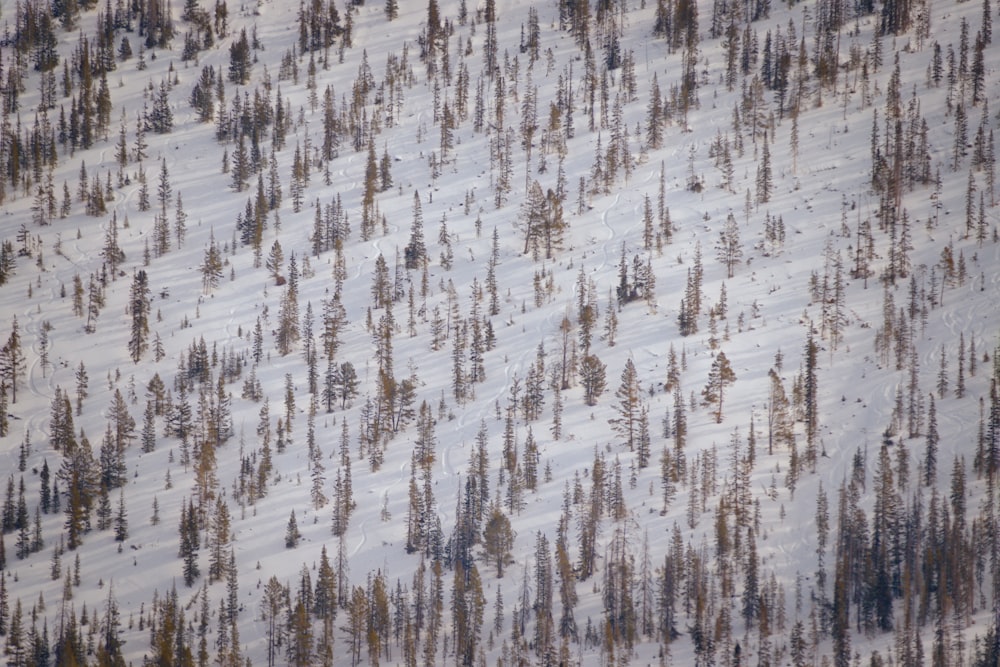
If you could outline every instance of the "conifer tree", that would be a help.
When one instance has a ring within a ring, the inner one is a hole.
[[[173,194],[170,178],[165,157],[161,161],[161,166],[157,191],[157,198],[160,205],[161,215],[166,219],[167,207]]]
[[[943,343],[940,348],[939,367],[936,386],[939,399],[944,399],[948,392],[949,383],[948,378],[947,352]]]
[[[606,385],[606,367],[596,355],[588,354],[583,357],[580,362],[580,377],[584,392],[584,401],[586,405],[591,406],[596,405],[598,399],[605,389]]]
[[[814,340],[812,327],[810,325],[804,352],[804,366],[802,374],[802,402],[806,435],[806,458],[811,467],[815,467],[817,455],[816,446],[816,440],[819,422],[818,412],[819,408],[818,383],[818,346]]]
[[[727,275],[730,279],[734,277],[735,268],[740,262],[742,258],[742,248],[740,240],[738,225],[735,217],[731,211],[728,215],[724,228],[720,233],[719,241],[716,247],[719,261],[726,267]]]
[[[405,265],[407,269],[413,269],[420,268],[426,262],[427,254],[424,238],[422,208],[418,192],[415,189],[412,208],[413,213],[408,244],[404,249]]]
[[[638,376],[633,360],[628,358],[621,376],[621,382],[616,392],[617,403],[615,409],[618,416],[608,420],[630,451],[634,450],[638,436],[640,415],[642,411],[641,398],[641,392]]]
[[[265,261],[265,267],[270,274],[276,285],[281,285],[283,281],[283,277],[281,275],[281,271],[284,264],[284,254],[280,242],[276,239],[272,244],[272,246]]]
[[[290,549],[298,546],[301,535],[297,526],[294,509],[293,509],[290,514],[285,533],[285,547]]]
[[[91,514],[100,484],[100,470],[86,437],[81,437],[80,442],[65,456],[57,476],[64,484],[67,500],[65,511],[66,519],[64,524],[67,531],[67,548],[74,550],[82,543],[83,535],[89,527]],[[58,494],[53,491],[54,497],[58,498]]]
[[[284,624],[282,620],[282,613],[288,605],[288,591],[273,574],[264,586],[261,603],[261,610],[266,626],[265,634],[267,639],[266,646],[267,666],[272,667],[276,664],[277,656],[277,649],[282,645],[285,634]]]
[[[452,591],[452,620],[455,648],[459,664],[468,665],[474,664],[479,650],[480,634],[486,601],[483,592],[479,572],[474,562],[465,564],[460,561],[455,566],[454,581]]]
[[[502,578],[505,566],[510,556],[516,535],[512,528],[510,521],[499,506],[493,504],[483,530],[483,544],[485,551],[497,568],[497,578]]]
[[[644,404],[640,412],[636,442],[636,450],[637,454],[636,463],[639,468],[646,468],[649,464],[651,453],[651,437],[649,427],[648,409]]]
[[[230,58],[228,72],[228,80],[238,85],[246,85],[249,81],[251,66],[251,54],[249,41],[247,36],[246,29],[241,29],[239,37],[232,42],[230,46]]]
[[[768,454],[773,454],[775,444],[784,444],[790,447],[794,447],[794,433],[792,422],[791,406],[786,394],[781,379],[773,368],[769,371],[770,387],[768,397]]]
[[[925,437],[925,452],[922,464],[923,472],[923,481],[925,485],[930,487],[934,486],[936,479],[939,437],[935,401],[933,394],[929,394],[929,398],[927,412],[927,429]]]
[[[148,182],[143,165],[140,161],[137,177],[139,188],[136,205],[138,210],[142,212],[147,212],[150,208],[149,189]]]
[[[11,323],[11,332],[6,342],[0,350],[0,380],[10,393],[10,402],[14,405],[17,401],[17,391],[26,373],[26,356],[22,346],[17,317],[13,316]]]
[[[169,96],[170,86],[165,79],[161,81],[153,98],[153,103],[151,111],[148,116],[148,120],[149,128],[158,134],[166,134],[171,132],[173,128],[173,113],[170,106]]]
[[[191,587],[200,574],[198,559],[198,554],[200,547],[200,533],[198,523],[198,517],[192,500],[188,499],[187,503],[182,502],[182,506],[179,525],[180,541],[179,555],[183,562],[183,577],[186,586]]]
[[[218,287],[222,279],[223,274],[224,258],[223,254],[215,239],[213,229],[210,233],[210,237],[209,242],[204,251],[203,258],[200,268],[202,279],[202,286],[203,290],[206,294],[210,294],[214,289]]]
[[[124,496],[124,489],[120,490],[118,508],[113,523],[115,541],[120,542],[124,542],[129,536],[127,515]]]
[[[130,356],[134,363],[138,363],[148,346],[150,304],[149,299],[150,290],[148,283],[148,278],[145,270],[141,269],[134,273],[129,299],[129,310],[132,320],[128,347]]]
[[[761,161],[757,168],[756,185],[756,205],[765,204],[770,201],[773,188],[773,179],[769,144],[766,131],[763,138],[762,146]]]
[[[451,237],[448,231],[446,220],[446,216],[442,215],[441,224],[439,228],[438,240],[441,250],[439,257],[439,264],[445,271],[450,271],[453,265],[454,254],[451,242]]]
[[[175,208],[174,232],[178,248],[182,247],[186,236],[186,226],[187,214],[183,208],[182,194],[179,190],[176,195]]]
[[[727,357],[724,352],[720,351],[713,361],[706,385],[702,392],[705,403],[715,406],[714,415],[717,423],[721,423],[723,416],[723,401],[724,391],[727,386],[736,380],[736,376]]]

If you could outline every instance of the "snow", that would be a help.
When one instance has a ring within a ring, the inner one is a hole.
[[[436,423],[435,510],[449,535],[460,485],[481,423],[488,427],[493,495],[500,461],[504,409],[514,377],[523,379],[541,343],[551,360],[559,348],[563,316],[575,324],[575,284],[581,268],[595,284],[603,321],[622,249],[642,256],[643,195],[656,202],[663,164],[674,241],[651,255],[657,278],[654,309],[636,301],[621,309],[615,346],[595,337],[594,351],[608,367],[608,389],[593,409],[584,405],[579,385],[564,392],[563,438],[551,439],[552,391],[540,419],[529,425],[554,478],[525,495],[526,508],[510,517],[517,534],[513,565],[501,580],[480,560],[490,620],[495,586],[502,586],[508,614],[519,592],[523,567],[531,568],[537,531],[554,543],[564,484],[587,474],[596,450],[621,460],[626,477],[634,454],[616,442],[610,425],[621,368],[633,358],[649,409],[653,462],[626,491],[629,535],[648,534],[653,563],[661,563],[675,522],[695,549],[712,542],[715,495],[693,529],[686,524],[689,486],[681,484],[666,516],[660,516],[659,451],[674,444],[661,436],[660,419],[674,398],[663,390],[669,344],[686,354],[682,391],[700,396],[712,361],[706,313],[726,282],[730,339],[720,343],[739,378],[727,390],[722,424],[704,406],[688,412],[687,461],[716,446],[720,481],[731,477],[728,444],[735,428],[745,442],[752,414],[759,436],[750,492],[761,505],[761,580],[773,574],[784,587],[786,610],[793,619],[796,577],[813,578],[816,557],[815,498],[821,483],[835,516],[836,493],[859,447],[873,460],[907,372],[879,366],[872,342],[882,320],[882,287],[877,278],[847,281],[848,326],[837,350],[818,336],[821,456],[815,473],[803,473],[793,496],[784,486],[788,453],[765,454],[768,371],[779,348],[785,355],[783,378],[789,395],[811,321],[818,326],[820,309],[806,289],[811,271],[822,273],[826,244],[841,252],[849,269],[857,216],[873,218],[878,198],[870,191],[870,132],[875,108],[881,122],[893,51],[899,52],[904,106],[915,88],[931,130],[932,159],[941,172],[942,211],[933,230],[923,224],[934,212],[930,186],[907,193],[916,277],[926,282],[947,241],[965,254],[970,280],[944,290],[944,305],[931,311],[917,342],[923,395],[934,390],[942,342],[948,350],[952,387],[959,332],[991,356],[997,343],[1000,244],[965,238],[964,202],[968,165],[950,170],[953,119],[945,113],[944,88],[928,89],[924,80],[930,47],[908,50],[912,37],[883,38],[885,64],[873,75],[874,105],[862,109],[859,91],[824,93],[822,106],[802,110],[797,170],[792,167],[789,118],[779,121],[771,147],[774,199],[745,213],[746,193],[754,189],[758,149],[744,136],[745,155],[734,158],[735,188],[724,192],[707,149],[719,131],[732,135],[732,110],[741,93],[724,88],[725,44],[706,38],[710,4],[702,2],[699,103],[686,125],[666,125],[664,147],[642,156],[634,127],[646,124],[647,85],[655,71],[664,94],[675,81],[681,58],[649,35],[654,7],[629,3],[623,46],[637,54],[638,100],[624,104],[635,166],[627,181],[621,173],[608,194],[591,196],[582,215],[576,212],[577,181],[589,175],[599,134],[606,150],[611,132],[590,132],[579,98],[565,162],[569,232],[554,260],[536,262],[524,255],[517,217],[526,182],[524,153],[515,140],[512,192],[500,210],[492,202],[498,166],[490,162],[489,137],[460,122],[450,163],[433,179],[427,161],[440,145],[431,92],[415,41],[425,17],[424,5],[401,6],[399,19],[387,24],[380,3],[361,5],[354,17],[354,47],[316,76],[318,94],[328,84],[347,100],[364,51],[377,82],[389,54],[400,56],[405,43],[416,85],[404,88],[402,113],[374,139],[392,155],[393,188],[376,196],[389,231],[362,242],[359,232],[365,156],[345,144],[330,165],[331,186],[314,171],[300,213],[292,212],[287,180],[296,143],[319,143],[323,111],[309,109],[305,58],[299,65],[299,82],[280,81],[297,123],[277,156],[284,189],[279,233],[270,218],[263,251],[276,239],[301,262],[309,255],[314,205],[341,196],[351,224],[343,296],[349,320],[337,359],[354,363],[363,385],[349,410],[316,414],[316,427],[330,496],[343,417],[351,427],[355,510],[345,537],[352,587],[378,569],[408,586],[418,559],[404,552],[412,426],[387,443],[384,466],[374,472],[356,455],[361,406],[376,390],[372,335],[364,326],[375,259],[383,253],[390,268],[408,241],[414,190],[420,194],[430,265],[427,318],[409,338],[405,299],[394,307],[396,378],[416,374],[419,398],[436,407],[444,394],[448,415]],[[109,75],[114,106],[108,140],[60,159],[53,182],[74,188],[81,160],[91,176],[115,172],[114,146],[121,108],[127,111],[130,142],[149,82],[158,85],[172,63],[180,82],[171,93],[175,130],[163,136],[147,133],[151,212],[137,211],[137,164],[130,161],[131,184],[117,189],[108,216],[86,217],[74,195],[73,214],[46,227],[32,226],[29,194],[9,192],[0,217],[0,237],[12,240],[22,222],[42,241],[44,269],[22,258],[10,283],[0,288],[2,320],[18,319],[29,362],[8,435],[0,440],[0,468],[17,477],[18,446],[27,439],[33,444],[24,476],[33,513],[43,458],[55,472],[60,455],[48,447],[48,421],[55,388],[74,394],[74,371],[83,360],[91,381],[82,416],[74,418],[97,452],[111,395],[135,385],[131,414],[140,424],[146,383],[157,372],[170,387],[181,355],[199,338],[222,351],[248,352],[254,322],[262,316],[266,334],[276,327],[280,293],[246,247],[229,248],[223,284],[205,295],[198,268],[211,233],[221,245],[231,243],[236,218],[254,191],[233,192],[211,124],[198,124],[186,98],[203,65],[228,66],[228,44],[241,27],[255,27],[263,44],[247,90],[262,82],[265,66],[276,87],[279,58],[297,39],[295,4],[271,1],[230,7],[230,36],[193,63],[181,63],[182,34],[138,72],[135,57]],[[160,419],[156,452],[128,451],[129,538],[120,552],[111,531],[90,531],[79,549],[82,582],[71,604],[102,612],[110,584],[121,608],[126,658],[136,665],[149,650],[148,633],[137,629],[141,606],[176,584],[190,620],[202,580],[185,589],[177,556],[177,518],[195,477],[177,463],[179,441],[163,437]],[[257,370],[275,419],[282,412],[284,374],[292,373],[297,393],[292,447],[275,457],[276,472],[266,497],[243,510],[230,498],[241,603],[240,634],[247,657],[265,662],[265,625],[258,619],[262,585],[273,575],[294,586],[303,563],[312,570],[324,545],[334,554],[329,505],[316,511],[310,502],[305,433],[309,399],[301,347],[283,359],[265,334],[266,358]],[[447,284],[453,285],[463,317],[470,309],[473,278],[483,285],[492,229],[499,230],[501,313],[492,318],[498,346],[485,354],[486,379],[464,405],[451,396],[451,343],[431,352],[428,319],[435,305],[447,316]],[[168,355],[157,364],[149,351],[138,365],[127,357],[129,285],[151,231],[161,159],[188,215],[187,241],[149,264],[153,320]],[[941,444],[938,485],[945,489],[952,455],[962,456],[970,473],[981,397],[988,396],[989,364],[982,361],[962,400],[950,395],[937,403]],[[49,578],[49,557],[62,529],[63,515],[42,516],[46,548],[24,560],[15,559],[13,534],[6,537],[8,596],[29,606],[43,594],[50,628],[57,627],[62,583]],[[117,213],[126,261],[90,336],[59,290],[97,270],[111,209]],[[530,74],[543,120],[561,75],[572,62],[574,92],[582,98],[584,67],[571,36],[558,30],[554,6],[536,6],[541,19],[543,55]],[[230,496],[241,453],[255,450],[259,405],[241,398],[239,381],[231,385],[235,436],[217,453],[220,493]],[[516,130],[527,79],[527,57],[516,50],[528,2],[499,2],[500,62],[518,60],[518,96],[507,95],[506,122]],[[676,315],[698,242],[704,262],[703,306],[697,334],[684,339],[677,333]],[[300,314],[310,301],[319,321],[320,303],[332,288],[333,252],[308,258],[314,274],[300,279]],[[745,259],[731,280],[715,257],[714,244],[730,210],[738,218]],[[936,7],[930,41],[957,42],[959,17],[979,25],[979,2]],[[454,70],[467,38],[472,38],[470,108],[481,66],[484,26],[458,26],[449,45]],[[759,252],[765,213],[783,217],[788,232],[785,248],[771,257]],[[602,614],[598,575],[578,584],[580,628]],[[806,8],[780,6],[755,27],[759,33],[794,22],[801,38]],[[841,54],[871,45],[874,19],[867,16],[845,34]],[[446,215],[456,262],[449,272],[438,266],[437,229]],[[545,268],[555,285],[541,307],[534,307],[533,275]],[[30,123],[37,100],[37,73],[31,72],[22,99],[22,123]],[[284,527],[293,508],[304,539],[294,551],[284,549]],[[547,174],[537,174],[537,145],[527,177],[554,188],[557,158],[550,154]],[[39,356],[39,327],[51,322],[51,368],[43,369]],[[853,638],[862,654],[892,646],[891,635]],[[675,665],[694,660],[686,635],[670,648]],[[656,662],[657,644],[647,640],[635,651],[635,665]],[[600,650],[577,645],[571,651],[582,664],[599,664]],[[706,184],[700,194],[685,189],[692,146],[694,171]],[[907,304],[907,279],[892,289],[897,309]],[[913,479],[924,439],[909,440]],[[63,58],[77,44],[77,34],[59,34]],[[598,548],[601,557],[615,525],[605,519]],[[996,98],[999,78],[993,69],[987,75],[988,97]],[[885,260],[885,236],[878,231],[877,272]],[[226,584],[210,585],[213,614]],[[442,16],[455,17],[458,2],[442,2]],[[2,0],[2,17],[11,22],[15,2]],[[95,24],[94,10],[79,21],[85,31]],[[970,138],[980,117],[977,108],[969,113]],[[162,523],[148,521],[156,497]],[[986,63],[997,61],[997,44],[987,47]],[[843,201],[850,235],[840,235]],[[518,441],[523,445],[528,426],[518,419]],[[972,494],[982,494],[982,483],[969,479]],[[238,88],[226,83],[227,107]],[[495,663],[502,638],[486,657]],[[546,72],[546,49],[557,65]],[[978,617],[968,636],[985,627]],[[74,553],[63,555],[64,573]]]

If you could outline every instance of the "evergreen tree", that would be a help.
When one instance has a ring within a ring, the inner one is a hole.
[[[141,269],[134,273],[130,292],[128,308],[132,318],[130,337],[128,343],[129,354],[133,361],[137,364],[148,346],[150,304],[149,299],[150,291],[146,271]]]
[[[210,233],[210,238],[207,246],[204,251],[202,262],[200,266],[200,271],[202,278],[202,288],[207,295],[217,288],[223,277],[224,256],[215,239],[213,229]]]
[[[0,350],[0,382],[10,393],[10,400],[13,405],[17,402],[17,390],[25,375],[27,365],[25,352],[22,347],[17,317],[13,316],[11,323],[11,332],[6,342]]]
[[[241,29],[239,37],[231,43],[229,51],[230,58],[228,72],[228,80],[238,85],[245,85],[249,82],[251,66],[252,66],[250,45],[245,28]]]
[[[608,420],[621,439],[628,447],[630,451],[634,450],[638,437],[640,416],[642,411],[641,398],[641,392],[638,376],[633,360],[629,357],[622,372],[620,385],[616,392],[617,403],[615,409],[618,416]]]
[[[272,245],[265,263],[265,267],[268,271],[274,280],[276,285],[282,285],[284,278],[280,275],[284,264],[284,255],[282,247],[277,239]]]
[[[229,569],[229,556],[227,549],[231,542],[231,520],[228,505],[220,495],[216,500],[209,524],[208,545],[209,554],[208,577],[208,584],[213,582],[236,574]]]
[[[294,509],[293,509],[290,514],[285,533],[285,547],[290,549],[298,546],[301,535],[297,526]]]
[[[702,392],[705,403],[715,406],[714,415],[717,423],[721,423],[723,416],[723,401],[724,391],[727,386],[736,380],[736,376],[727,357],[724,352],[720,351],[713,361],[706,385]]]
[[[162,79],[153,98],[152,108],[147,118],[149,128],[158,134],[165,134],[172,132],[174,120],[169,98],[170,85]]]
[[[57,477],[63,481],[67,498],[65,512],[66,516],[65,527],[67,531],[67,548],[74,550],[82,543],[82,536],[89,529],[91,512],[100,486],[100,468],[95,460],[88,440],[83,436],[77,446],[64,456],[63,462]],[[53,492],[54,498],[59,496]]]
[[[186,586],[191,587],[200,574],[198,559],[198,554],[200,547],[200,534],[198,522],[198,515],[190,498],[186,504],[182,502],[179,530],[180,536],[180,544],[179,555],[183,562],[183,577]]]
[[[818,346],[814,340],[812,327],[810,326],[805,347],[804,362],[805,366],[802,375],[802,402],[806,434],[806,459],[814,470],[817,456],[816,447],[816,439],[818,428],[818,412],[819,406],[817,366],[818,362]]]
[[[319,619],[331,619],[335,613],[337,605],[337,593],[336,574],[329,559],[326,546],[322,546],[313,598],[313,611]]]
[[[289,259],[285,289],[281,297],[278,316],[278,325],[275,338],[275,343],[279,353],[283,356],[287,356],[300,338],[298,310],[298,270],[294,252]]]
[[[513,547],[516,534],[512,529],[510,521],[499,506],[493,505],[483,530],[483,545],[487,554],[496,566],[498,578],[502,578],[505,566],[510,556],[510,552]]]
[[[731,211],[728,215],[724,228],[720,233],[720,238],[716,248],[719,260],[726,268],[728,278],[733,278],[734,274],[735,268],[741,261],[743,253],[736,219]]]
[[[284,624],[282,622],[282,613],[288,604],[288,592],[273,574],[264,586],[261,604],[261,610],[266,626],[267,665],[271,667],[276,664],[277,650],[282,644],[285,634]]]
[[[124,488],[120,491],[118,507],[113,523],[113,528],[116,542],[124,542],[129,536],[127,515],[124,496]]]
[[[761,161],[757,168],[756,183],[756,205],[769,203],[773,190],[773,180],[770,151],[766,133],[765,133],[762,144]]]

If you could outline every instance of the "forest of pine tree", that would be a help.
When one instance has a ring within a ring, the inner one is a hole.
[[[1000,327],[1000,243],[994,133],[998,120],[992,0],[935,5],[926,0],[751,2],[716,0],[371,3],[198,0],[0,0],[0,462],[0,654],[8,665],[595,665],[992,666],[1000,663]]]

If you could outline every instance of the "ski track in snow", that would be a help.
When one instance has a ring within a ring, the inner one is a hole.
[[[602,244],[602,260],[600,264],[597,268],[597,272],[602,273],[609,264],[609,249],[612,243],[616,238],[616,230],[608,223],[608,215],[610,211],[617,207],[621,197],[620,191],[615,194],[615,200],[603,210],[601,216],[601,223],[608,232],[608,236]]]
[[[229,311],[229,316],[224,326],[224,331],[227,338],[227,342],[233,341],[237,337],[231,330],[232,324],[234,323],[235,317],[236,308],[232,307]]]
[[[360,539],[350,554],[352,557],[357,555],[363,548],[367,541],[367,533],[365,527],[368,519],[367,517],[361,521],[359,525],[359,529],[361,534]]]
[[[44,314],[49,308],[41,308],[41,303],[35,303],[23,311],[23,329],[21,333],[21,345],[30,340],[29,348],[32,353],[32,359],[25,373],[27,388],[31,395],[39,399],[43,399],[48,405],[54,395],[55,387],[53,377],[56,371],[57,363],[52,363],[52,346],[50,341],[49,358],[49,373],[42,368],[39,346],[41,329]],[[45,435],[46,431],[42,424],[46,417],[45,413],[36,411],[31,413],[25,421],[24,428],[25,438],[33,443],[37,440],[32,436]],[[55,302],[54,287],[48,287],[47,292],[46,306],[50,306]]]

